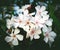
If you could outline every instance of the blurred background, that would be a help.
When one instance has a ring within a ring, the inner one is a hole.
[[[36,4],[39,5],[43,5],[47,6],[47,9],[51,17],[51,19],[52,17],[54,21],[53,22],[53,27],[52,25],[53,31],[55,31],[57,33],[57,37],[56,37],[54,42],[53,43],[51,47],[49,47],[49,45],[45,43],[45,42],[41,39],[44,38],[42,36],[42,35],[40,36],[42,37],[42,38],[41,38],[39,40],[35,40],[31,41],[25,39],[23,42],[20,42],[20,45],[13,48],[10,47],[10,45],[7,45],[9,44],[5,42],[4,39],[5,34],[4,33],[6,32],[2,32],[4,31],[0,28],[0,50],[60,50],[60,0],[0,0],[0,26],[1,28],[1,24],[4,29],[6,27],[3,27],[7,24],[5,22],[1,20],[2,17],[3,19],[4,13],[11,14],[13,14],[12,10],[13,12],[12,8],[15,4],[20,7],[23,5],[31,3],[29,4],[32,4],[33,8],[32,6],[32,11],[34,11],[34,8]],[[1,37],[2,37],[2,38],[1,39]]]

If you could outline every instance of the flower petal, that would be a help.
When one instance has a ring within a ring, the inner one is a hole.
[[[29,26],[27,25],[22,27],[24,28],[23,29],[27,32],[29,32]]]
[[[39,39],[40,37],[40,36],[35,34],[34,37],[34,39]]]
[[[41,12],[45,11],[46,7],[44,6],[43,5],[40,9]]]
[[[23,35],[17,35],[15,36],[19,39],[18,40],[22,41],[23,39]]]
[[[54,42],[54,38],[50,37],[49,36],[49,41],[52,42]]]
[[[30,35],[30,40],[33,40],[33,35]]]
[[[24,15],[28,15],[29,11],[28,10],[24,10]]]
[[[7,28],[10,29],[11,27],[11,20],[9,19],[6,20],[7,24]]]
[[[18,34],[20,31],[20,30],[16,28],[14,32],[14,34]]]
[[[14,46],[18,45],[18,40],[15,38],[12,42],[12,43]]]
[[[45,24],[44,27],[42,29],[43,32],[47,32],[48,30],[47,26]]]
[[[51,33],[50,31],[50,36],[54,38],[56,37],[56,33],[52,31]]]
[[[48,41],[48,37],[45,37],[44,40],[47,44]]]
[[[51,26],[52,26],[52,23],[53,21],[54,20],[50,19],[46,21],[46,25]]]
[[[48,11],[43,11],[41,14],[42,16],[47,15]]]
[[[43,20],[48,20],[49,19],[49,15],[43,15]]]
[[[12,41],[14,39],[12,37],[6,36],[5,41],[8,42]]]
[[[14,22],[13,24],[14,28],[17,28],[19,25],[19,23]]]
[[[41,34],[41,29],[39,27],[36,31],[36,34]]]
[[[37,12],[38,11],[40,10],[40,6],[36,6],[35,8]]]

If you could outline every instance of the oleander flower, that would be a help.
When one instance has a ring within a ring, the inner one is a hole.
[[[20,31],[20,30],[16,28],[15,31],[13,28],[11,34],[8,35],[10,36],[6,36],[5,39],[6,42],[10,43],[12,43],[10,44],[14,46],[19,45],[18,40],[21,41],[23,40],[23,35],[17,33],[21,32]]]
[[[41,18],[37,16],[35,16],[33,20],[33,24],[34,23],[36,27],[38,27],[42,28],[44,26],[45,22],[46,21]]]
[[[43,25],[52,26],[53,19],[50,18],[49,20],[49,15],[47,15],[42,18],[38,17],[40,16],[35,16],[35,19],[34,17],[33,22],[36,26],[41,28],[45,26]]]
[[[41,16],[45,15],[49,12],[46,11],[46,7],[45,6],[41,6],[41,8],[39,5],[35,7],[36,11],[36,15],[37,14]]]
[[[44,40],[47,44],[48,42],[51,47],[51,43],[54,42],[55,36],[56,38],[56,34],[53,30],[52,32],[52,28],[50,27],[44,26],[42,30],[43,30]]]
[[[23,14],[19,14],[19,16],[14,20],[17,26],[17,27],[22,28],[23,28],[24,24],[24,18]]]
[[[11,33],[11,34],[9,34],[9,36],[6,36],[5,41],[12,44],[14,46],[18,45],[19,43],[18,43],[18,40],[21,41],[23,40],[23,35],[17,33],[20,33],[20,30],[16,28],[22,28],[24,31],[26,31],[26,38],[30,38],[30,40],[33,40],[33,39],[39,39],[40,38],[40,34],[42,34],[43,32],[44,40],[46,43],[49,43],[50,47],[52,42],[54,42],[54,40],[56,36],[56,33],[54,31],[53,32],[51,27],[52,27],[52,22],[53,22],[53,19],[52,18],[50,18],[49,14],[48,14],[48,11],[46,11],[46,6],[40,6],[38,5],[35,8],[36,11],[32,12],[29,11],[30,9],[29,8],[31,8],[31,5],[29,4],[29,5],[25,5],[20,8],[17,6],[17,7],[15,7],[15,9],[14,9],[18,15],[18,16],[14,16],[13,14],[12,16],[11,19],[7,19],[6,22],[8,23],[6,25],[9,30],[12,29],[12,32],[9,32],[9,33]],[[15,28],[13,29],[13,28]],[[7,33],[8,33],[8,32]]]
[[[12,27],[17,28],[18,27],[18,23],[14,21],[18,18],[14,16],[13,15],[11,19],[6,19],[6,24],[8,29],[10,29]]]
[[[27,32],[26,38],[29,38],[30,36],[30,40],[33,40],[33,37],[35,39],[39,39],[40,38],[41,30],[40,28],[36,29],[38,28],[30,28]]]

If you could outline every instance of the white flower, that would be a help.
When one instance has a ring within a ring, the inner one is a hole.
[[[20,10],[18,6],[14,7],[14,10],[17,12],[14,12],[18,14],[17,18],[16,16],[12,16],[12,18],[11,19],[7,19],[7,28],[9,29],[13,27],[16,29],[14,30],[13,28],[11,33],[9,37],[8,35],[5,39],[7,42],[11,42],[13,46],[14,45],[18,45],[18,40],[22,41],[23,40],[23,36],[18,34],[20,32],[17,28],[16,30],[17,27],[25,29],[23,30],[27,32],[26,34],[26,38],[30,38],[30,40],[37,39],[39,39],[40,38],[41,30],[42,29],[44,37],[44,41],[47,43],[49,43],[49,46],[53,41],[54,43],[55,36],[56,38],[56,33],[52,31],[51,27],[52,25],[53,20],[50,18],[48,17],[50,17],[48,13],[48,11],[46,11],[46,6],[39,6],[39,5],[35,7],[36,11],[31,13],[29,13],[29,8],[31,8],[31,5],[26,5],[22,6],[22,7]],[[17,7],[17,8],[16,9],[16,7]]]
[[[20,15],[15,19],[15,23],[17,24],[14,24],[18,26],[17,27],[23,28],[24,24],[24,18],[22,14],[18,14]]]
[[[14,16],[13,15],[11,19],[7,19],[6,21],[7,23],[6,24],[8,29],[10,29],[12,27],[17,28],[19,26],[16,24],[19,24],[14,21],[18,18]]]
[[[46,25],[50,25],[47,23],[51,23],[50,26],[52,23],[53,22],[49,19],[49,15],[41,16],[37,14],[37,16],[36,14],[33,20],[35,22],[33,22],[35,25],[40,27],[41,29],[46,23]],[[49,21],[51,22],[48,22]]]
[[[44,26],[42,30],[43,30],[44,40],[47,44],[48,42],[50,46],[53,41],[54,43],[55,36],[56,38],[56,33],[53,31],[52,31],[51,27]]]
[[[41,18],[37,16],[34,16],[36,17],[32,20],[35,22],[32,23],[36,24],[34,25],[39,27],[42,28],[44,26],[45,22],[46,21]]]
[[[39,5],[35,7],[36,11],[37,11],[36,14],[41,15],[45,15],[49,12],[45,11],[46,9],[46,7],[45,6],[41,6],[41,8]]]
[[[32,28],[31,27],[29,31],[27,31],[27,33],[26,38],[30,37],[30,40],[33,40],[33,37],[35,39],[39,39],[41,37],[39,36],[41,33],[41,29]]]
[[[29,11],[28,10],[27,8],[31,6],[30,4],[28,5],[26,5],[22,6],[22,8],[24,16],[28,16]]]
[[[21,32],[20,31],[20,30],[16,28],[15,31],[13,28],[11,34],[8,35],[10,36],[6,36],[5,41],[7,42],[11,42],[11,44],[15,46],[19,44],[18,41],[18,40],[21,41],[23,40],[23,35],[17,33]]]
[[[42,20],[46,20],[49,19],[49,15],[48,14],[47,15],[48,11],[46,11],[46,6],[43,6],[39,7],[41,6],[37,6],[35,7],[36,11],[36,15],[35,16],[42,18],[44,19]]]
[[[37,16],[34,17],[33,22],[35,25],[36,26],[41,28],[45,26],[43,25],[52,26],[53,19],[52,21],[51,17],[49,20],[49,15],[46,15],[42,17],[42,18],[37,15]]]
[[[31,28],[36,27],[33,23],[29,22],[31,23],[25,25],[24,27],[23,25],[23,29],[27,32],[30,31]]]
[[[25,31],[30,29],[31,28],[35,27],[34,23],[33,22],[33,18],[29,16],[28,17],[24,17],[24,24],[23,28]]]

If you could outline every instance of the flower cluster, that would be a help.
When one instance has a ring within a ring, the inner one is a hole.
[[[12,15],[11,19],[7,19],[6,21],[6,25],[8,29],[7,34],[8,32],[9,36],[6,36],[5,40],[7,41],[5,42],[8,42],[13,45],[15,46],[19,44],[18,41],[19,39],[19,41],[23,41],[24,37],[23,35],[17,33],[20,33],[20,29],[17,28],[22,28],[25,32],[26,30],[26,38],[30,38],[30,40],[37,39],[39,39],[41,34],[43,34],[44,37],[44,41],[47,43],[49,43],[49,46],[53,41],[54,43],[55,36],[56,38],[56,34],[53,30],[52,32],[52,25],[53,19],[51,18],[50,17],[48,13],[48,11],[46,11],[46,6],[43,6],[37,5],[35,8],[36,11],[35,12],[29,13],[28,7],[29,8],[32,6],[30,5],[25,5],[20,8],[18,6],[17,9],[15,8],[16,13],[18,13],[18,16],[16,16]],[[10,31],[10,32],[9,33],[9,31]]]

